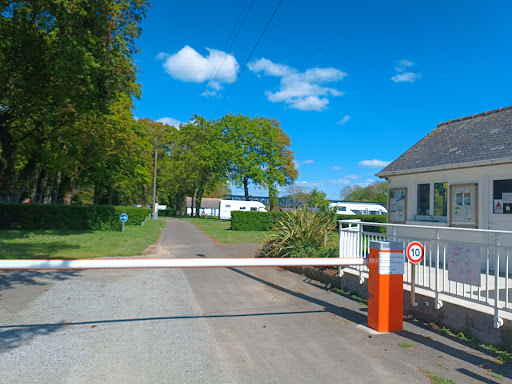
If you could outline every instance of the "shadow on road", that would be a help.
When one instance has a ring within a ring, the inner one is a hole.
[[[36,286],[40,285],[44,285],[49,282],[54,282],[63,281],[76,276],[80,275],[82,271],[46,271],[42,272],[30,270],[31,271],[0,271],[0,291],[3,290],[10,289],[17,285],[32,285]]]
[[[37,336],[48,335],[56,332],[67,325],[63,323],[61,324],[47,324],[31,326],[27,328],[22,326],[8,327],[0,327],[1,328],[7,328],[7,330],[0,332],[0,353],[4,353],[8,351],[19,347],[28,342]]]
[[[464,351],[464,350],[452,347],[445,343],[434,340],[427,336],[423,336],[407,330],[392,332],[395,334],[425,346],[439,353],[443,353],[454,357],[486,370],[507,378],[512,378],[512,363],[502,365],[496,362],[488,351],[479,351],[488,356],[484,358]],[[293,296],[324,307],[325,311],[339,316],[355,323],[362,324],[367,323],[367,315],[356,312],[352,310],[336,306],[327,302],[308,296],[304,294],[292,291],[235,268],[228,268],[231,270],[244,276],[264,284],[270,287]],[[471,372],[463,372],[460,370],[461,373],[466,374],[472,378],[477,378],[483,382],[495,383],[491,381]],[[467,347],[467,343],[442,335],[447,340],[456,342]],[[432,329],[425,326],[421,327],[420,324],[412,323],[407,323],[415,325],[429,332],[435,333]],[[307,282],[321,289],[328,291],[324,286]],[[345,295],[341,296],[353,301],[359,301]]]
[[[339,307],[325,301],[310,297],[304,294],[289,290],[273,283],[264,280],[260,278],[245,272],[239,269],[233,268],[228,269],[247,277],[264,284],[270,287],[303,300],[316,304],[323,307],[325,311],[330,313],[335,314],[348,320],[358,324],[363,324],[367,322],[367,316],[358,312],[345,308]]]

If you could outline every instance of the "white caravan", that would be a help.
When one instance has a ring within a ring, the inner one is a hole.
[[[336,207],[338,214],[355,215],[387,215],[387,211],[385,207],[376,203],[349,202],[338,202],[329,204],[330,208]]]
[[[267,212],[263,203],[256,201],[250,201],[228,200],[221,200],[220,205],[219,218],[227,220],[231,218],[231,211],[256,212]]]

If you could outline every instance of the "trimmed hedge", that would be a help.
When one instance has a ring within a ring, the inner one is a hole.
[[[126,213],[129,219],[124,225],[140,225],[151,213],[151,209],[119,206],[107,206],[49,205],[23,204],[15,204],[11,205],[0,205],[0,228],[5,229],[17,229],[40,230],[59,229],[82,230],[92,230],[115,231],[121,230],[122,226],[120,219],[121,213]]]
[[[270,215],[266,212],[253,212],[231,211],[231,229],[241,231],[268,231],[271,227],[271,219]]]
[[[175,209],[168,209],[164,210],[158,210],[158,216],[161,217],[176,217],[177,215],[177,213]]]
[[[269,231],[274,227],[277,221],[283,218],[286,214],[286,212],[279,211],[273,212],[249,212],[233,211],[232,213],[231,226],[231,230],[250,231]],[[387,223],[387,215],[337,215],[337,220],[350,220],[359,219],[364,222],[370,222]],[[385,227],[363,226],[364,231],[386,233],[386,228]]]

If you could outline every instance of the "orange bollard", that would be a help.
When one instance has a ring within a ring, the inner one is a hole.
[[[383,241],[370,241],[369,266],[369,276],[368,289],[369,293],[368,306],[368,326],[380,332],[398,331],[403,329],[403,284],[404,262],[403,244],[401,242]]]

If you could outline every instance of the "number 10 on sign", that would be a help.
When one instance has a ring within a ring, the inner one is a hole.
[[[412,242],[408,245],[406,253],[407,253],[407,258],[408,258],[410,262],[415,264],[419,263],[423,260],[424,254],[424,248],[422,244],[419,242],[415,241],[413,242]]]

